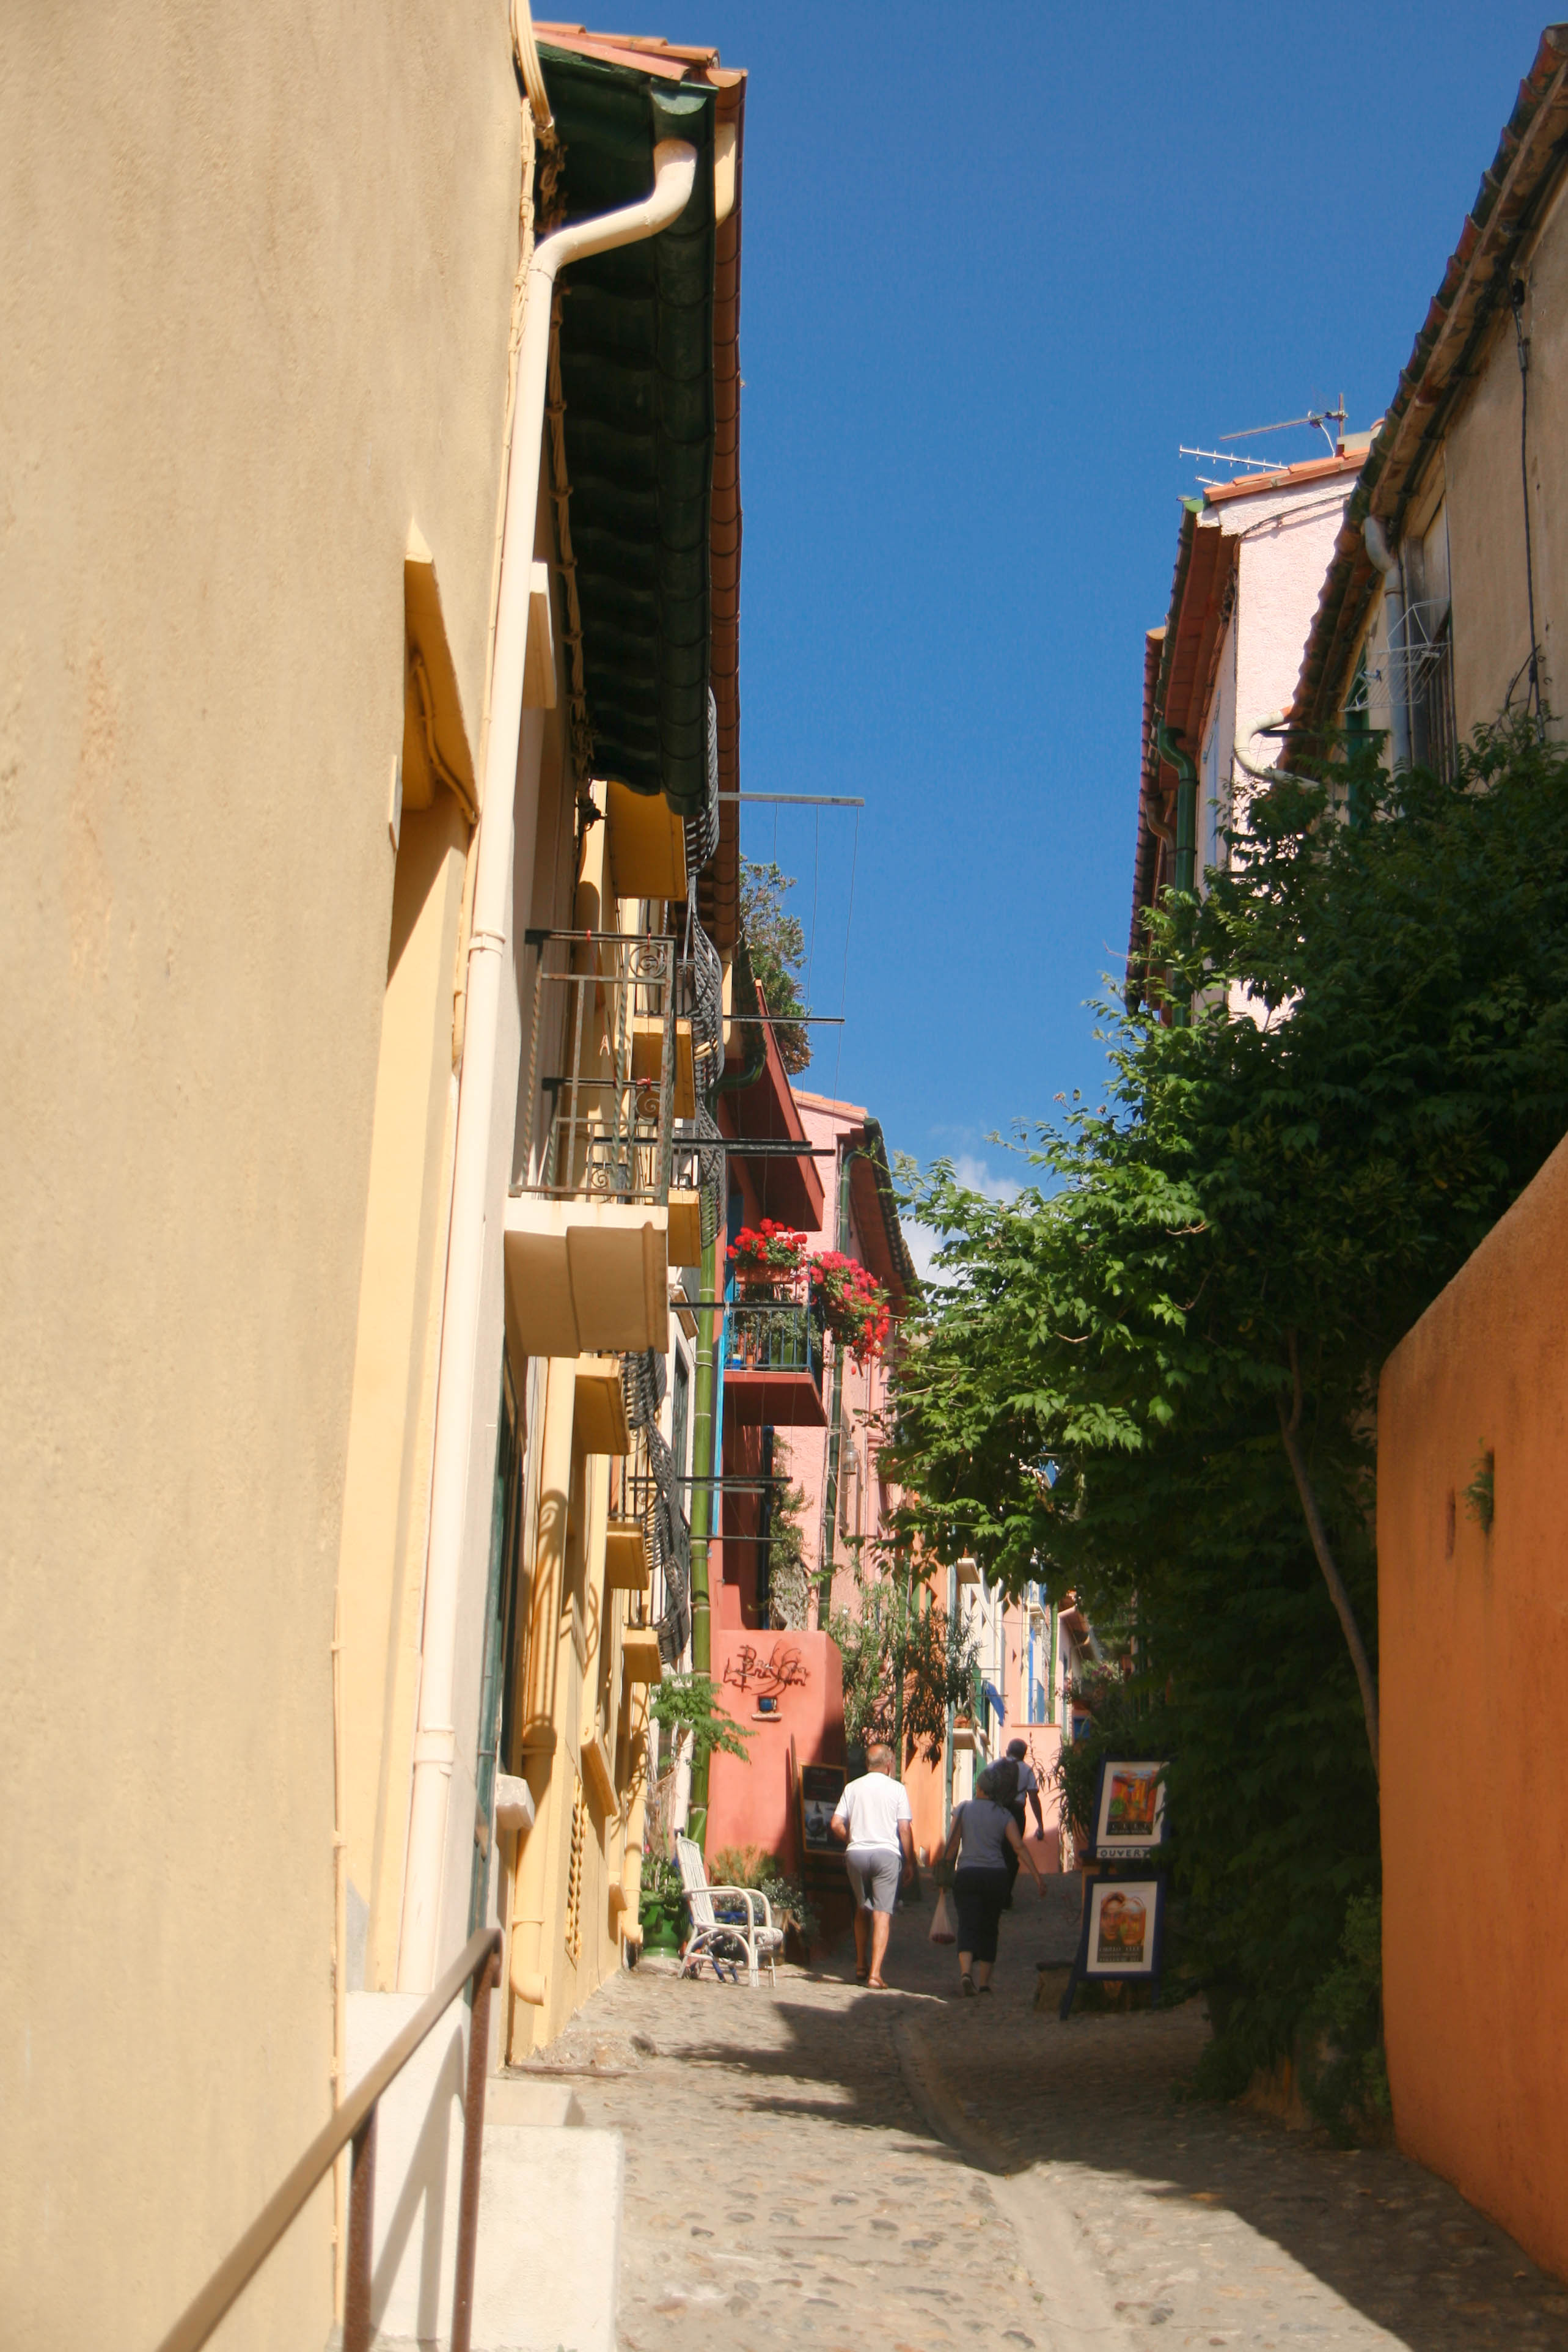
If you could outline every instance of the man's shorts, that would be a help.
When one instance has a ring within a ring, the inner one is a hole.
[[[902,1855],[885,1849],[851,1846],[846,1852],[846,1867],[857,1907],[889,1915],[894,1911],[902,1870]]]

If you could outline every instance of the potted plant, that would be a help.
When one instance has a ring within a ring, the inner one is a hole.
[[[727,1256],[744,1288],[791,1292],[805,1259],[806,1235],[764,1217],[756,1228],[743,1226],[728,1247]]]
[[[683,1939],[683,1906],[681,1881],[677,1868],[663,1857],[646,1856],[643,1867],[639,1915],[643,1932],[643,1949],[644,1953],[678,1954]]]
[[[891,1309],[886,1292],[863,1265],[835,1250],[818,1253],[810,1262],[809,1277],[812,1310],[822,1330],[831,1333],[840,1348],[848,1349],[861,1366],[884,1355],[892,1329]]]

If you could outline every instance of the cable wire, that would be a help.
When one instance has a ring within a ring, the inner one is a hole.
[[[1523,332],[1522,313],[1527,289],[1522,278],[1514,278],[1510,289],[1516,335],[1516,345],[1521,382],[1521,435],[1520,440],[1530,646],[1526,666],[1530,681],[1526,708],[1533,704],[1538,733],[1544,734],[1542,707],[1539,651],[1534,606],[1530,485],[1528,467],[1528,399],[1530,341]]]

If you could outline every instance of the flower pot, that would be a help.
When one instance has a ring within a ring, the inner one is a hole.
[[[681,1949],[683,1916],[681,1905],[654,1900],[643,1903],[640,1909],[640,1917],[643,1931],[643,1951],[674,1955]]]

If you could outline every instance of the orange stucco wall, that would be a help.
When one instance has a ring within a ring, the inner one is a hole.
[[[1568,2275],[1568,1145],[1564,1143],[1386,1363],[1380,1391],[1378,1507],[1383,1786],[1384,1954],[1388,2060],[1398,2142],[1505,2226],[1542,2263]],[[1495,1517],[1487,1535],[1464,1496],[1487,1451],[1494,1455]]]
[[[799,1764],[844,1764],[842,1670],[838,1646],[825,1632],[765,1632],[717,1625],[713,1630],[713,1675],[722,1684],[721,1705],[750,1737],[748,1761],[719,1750],[712,1757],[706,1850],[710,1857],[727,1847],[756,1846],[780,1858],[790,1871],[800,1868],[800,1847],[789,1757],[792,1738]],[[758,1693],[774,1696],[777,1709],[765,1716],[758,1709]]]

